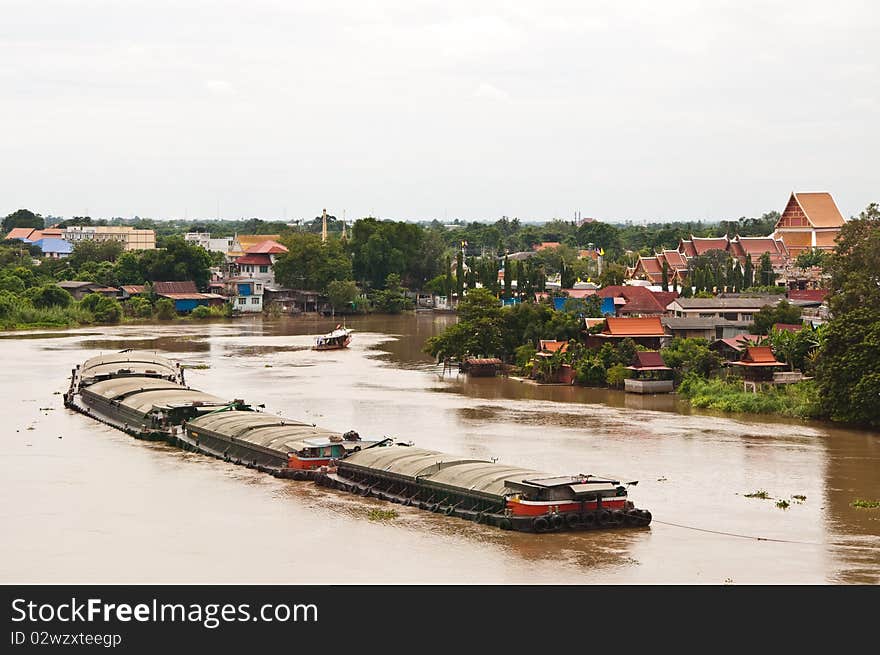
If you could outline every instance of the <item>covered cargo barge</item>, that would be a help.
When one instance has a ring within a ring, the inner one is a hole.
[[[183,438],[195,449],[232,461],[277,470],[281,476],[297,479],[310,479],[318,469],[329,466],[349,453],[374,445],[377,441],[363,441],[354,430],[342,434],[307,423],[282,418],[266,413],[234,410],[211,413],[188,421],[184,426]]]
[[[143,439],[165,439],[177,432],[185,421],[219,409],[249,409],[241,399],[228,400],[187,387],[183,382],[183,373],[179,365],[153,353],[132,351],[98,357],[88,360],[72,372],[71,386],[64,396],[66,406]]]
[[[651,513],[637,508],[627,498],[626,485],[610,477],[593,475],[553,476],[530,469],[477,459],[459,457],[388,440],[363,440],[355,431],[340,433],[255,410],[239,399],[229,400],[186,387],[181,365],[151,352],[125,351],[91,358],[72,372],[70,388],[64,397],[66,406],[142,439],[157,439],[279,476],[301,480],[311,479],[324,486],[514,530],[534,532],[650,525]]]
[[[319,483],[347,491],[498,526],[505,529],[533,532],[649,525],[651,512],[635,508],[627,496],[626,486],[614,479],[596,475],[552,476],[533,470],[483,460],[463,458],[401,444],[395,444],[352,453],[338,462],[336,471],[316,478]]]

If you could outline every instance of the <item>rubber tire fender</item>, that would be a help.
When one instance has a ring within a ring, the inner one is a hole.
[[[582,517],[582,525],[585,527],[593,527],[596,523],[596,516],[595,512],[585,512]]]
[[[512,522],[506,518],[501,518],[498,523],[498,527],[503,530],[512,530]]]
[[[626,516],[624,512],[620,510],[614,510],[612,513],[612,522],[618,525],[623,525],[626,519]]]
[[[545,517],[537,517],[532,521],[532,526],[535,531],[540,533],[549,530],[550,525],[548,521]]]
[[[596,514],[596,518],[598,525],[605,526],[609,524],[611,517],[610,513],[606,510],[599,510]]]
[[[569,513],[565,514],[565,523],[569,529],[574,529],[580,526],[581,522],[579,514],[574,513]]]
[[[557,530],[561,529],[565,524],[565,520],[560,514],[556,513],[551,516],[550,520],[550,524],[553,530]]]

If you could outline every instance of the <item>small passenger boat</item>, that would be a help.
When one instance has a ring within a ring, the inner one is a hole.
[[[338,324],[334,330],[324,335],[317,337],[313,349],[318,351],[342,349],[347,348],[351,340],[351,335],[353,330],[345,328]]]

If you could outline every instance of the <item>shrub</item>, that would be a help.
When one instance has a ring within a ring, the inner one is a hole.
[[[156,302],[155,307],[157,314],[157,318],[160,320],[173,320],[176,316],[176,312],[173,301],[167,298],[161,298]]]
[[[208,306],[201,305],[194,308],[191,313],[190,316],[195,319],[206,319],[212,317],[213,313]]]
[[[606,381],[610,387],[619,388],[623,386],[625,381],[629,376],[629,370],[622,364],[617,364],[607,369],[606,375]]]
[[[603,386],[606,382],[606,370],[600,361],[592,360],[588,360],[577,369],[576,380],[579,384],[590,386]]]
[[[813,380],[808,380],[794,384],[766,388],[756,393],[744,391],[740,384],[716,379],[708,380],[692,373],[686,375],[678,389],[679,393],[688,398],[693,406],[728,412],[757,413],[770,413],[802,418],[817,418],[820,414],[818,387]]]
[[[526,344],[516,348],[514,352],[515,354],[515,362],[517,367],[521,368],[525,368],[534,357],[537,351],[531,344]]]
[[[107,323],[114,323],[119,321],[122,315],[122,307],[116,299],[93,293],[88,295],[79,303],[80,307],[89,311],[98,322]]]
[[[126,301],[124,306],[126,311],[129,315],[141,318],[148,318],[152,315],[153,307],[149,299],[143,296],[135,296]]]
[[[73,302],[73,297],[65,290],[55,285],[50,284],[38,288],[31,297],[33,305],[37,308],[46,308],[55,306],[64,308],[69,306]]]
[[[13,315],[22,302],[15,294],[4,290],[0,290],[0,319],[5,319]]]

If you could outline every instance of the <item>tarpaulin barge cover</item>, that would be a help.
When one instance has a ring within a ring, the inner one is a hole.
[[[354,452],[379,442],[373,441],[363,441],[354,431],[342,434],[307,423],[281,418],[267,413],[247,411],[228,411],[212,413],[187,422],[185,429],[185,436],[193,447],[232,461],[279,469],[281,476],[297,479],[311,479],[315,471],[345,457],[348,452]]]
[[[652,519],[649,511],[637,509],[627,498],[626,486],[611,478],[591,475],[555,476],[524,468],[476,459],[463,458],[401,444],[393,444],[352,453],[337,463],[337,471],[318,476],[317,482],[331,487],[489,524],[506,529],[535,532],[648,525]]]
[[[72,372],[71,387],[65,395],[65,405],[140,438],[151,439],[166,439],[178,431],[180,425],[191,418],[219,409],[248,407],[240,399],[229,400],[189,388],[183,384],[183,374],[178,365],[165,358],[149,352],[128,351],[114,355],[92,358]]]

